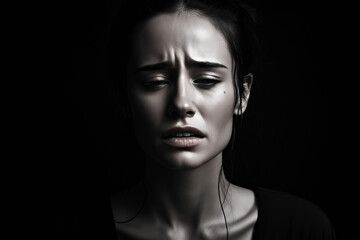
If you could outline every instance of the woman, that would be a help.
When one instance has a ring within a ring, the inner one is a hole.
[[[255,24],[254,14],[248,6],[237,1],[203,0],[172,0],[168,1],[149,1],[126,3],[121,7],[132,14],[117,15],[111,30],[110,55],[111,74],[115,82],[119,84],[119,97],[122,111],[132,127],[137,143],[144,154],[143,160],[145,164],[142,181],[113,196],[112,207],[118,239],[288,239],[336,239],[331,224],[323,212],[313,204],[289,194],[252,187],[239,186],[230,182],[231,176],[230,172],[223,173],[223,165],[230,166],[231,157],[225,157],[231,153],[237,131],[237,123],[242,117],[248,102],[256,65],[254,59],[256,38],[251,29]],[[131,157],[125,156],[130,161],[141,161]]]

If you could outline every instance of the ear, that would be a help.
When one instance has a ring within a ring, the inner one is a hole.
[[[253,81],[253,75],[251,72],[243,77],[243,82],[242,80],[243,86],[243,95],[241,100],[241,96],[238,97],[237,102],[234,109],[234,114],[238,116],[242,114],[246,109],[250,95],[250,92]]]

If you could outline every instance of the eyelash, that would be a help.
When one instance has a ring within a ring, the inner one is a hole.
[[[149,80],[151,81],[146,81],[142,83],[143,87],[145,87],[147,89],[152,90],[156,90],[160,89],[164,87],[168,84],[169,84],[169,81],[163,80]]]
[[[220,80],[211,78],[198,78],[193,81],[196,86],[203,89],[209,89],[213,87],[220,82],[222,82]],[[145,89],[152,90],[158,90],[164,87],[170,83],[169,81],[165,80],[151,80],[147,81],[144,81],[142,84]]]
[[[220,82],[220,80],[211,78],[201,78],[194,80],[194,83],[198,86],[202,88],[209,89],[213,87]]]

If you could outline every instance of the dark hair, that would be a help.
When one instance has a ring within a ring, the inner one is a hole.
[[[160,0],[152,1],[142,0],[134,1],[128,0],[126,1],[121,1],[119,8],[123,13],[119,11],[115,13],[109,29],[108,56],[108,73],[110,78],[115,86],[117,99],[120,106],[127,106],[126,82],[125,78],[128,66],[128,59],[130,59],[133,31],[139,24],[161,13],[171,13],[181,11],[192,11],[209,19],[214,26],[223,34],[234,62],[234,70],[233,74],[234,88],[236,99],[242,101],[244,96],[243,89],[244,76],[249,73],[256,74],[258,66],[258,52],[257,17],[253,8],[241,1],[237,0]],[[233,149],[235,145],[235,136],[241,122],[243,114],[241,112],[240,119],[235,115],[234,116],[232,136],[229,144],[224,151],[224,168],[225,174],[230,182],[233,177],[232,159],[234,158]]]

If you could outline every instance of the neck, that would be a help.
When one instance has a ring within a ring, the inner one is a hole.
[[[181,170],[170,170],[158,164],[151,160],[147,161],[146,179],[145,180],[148,196],[147,207],[157,218],[164,222],[173,226],[177,224],[185,223],[187,225],[198,226],[221,214],[221,209],[218,189],[220,188],[221,199],[223,199],[221,188],[226,187],[227,182],[223,174],[219,175],[222,170],[222,154],[220,154],[200,167],[195,169]],[[222,177],[219,187],[219,177]]]

